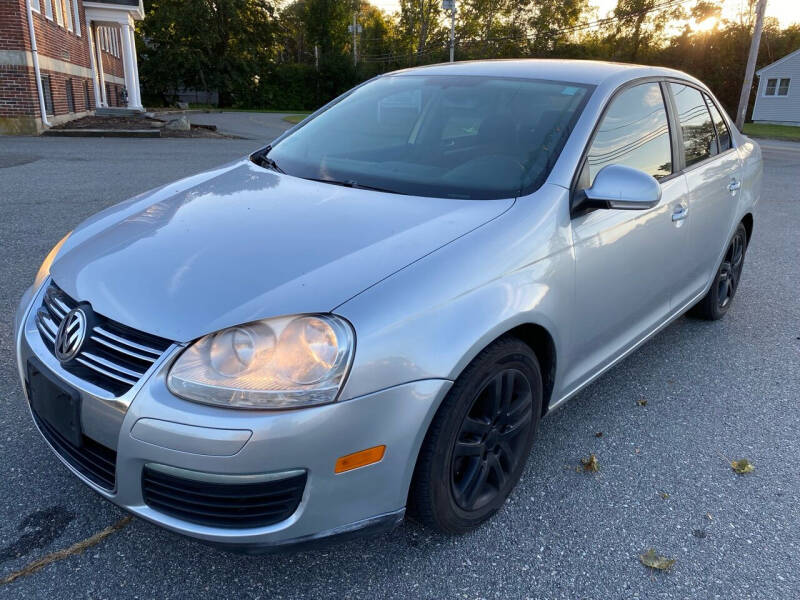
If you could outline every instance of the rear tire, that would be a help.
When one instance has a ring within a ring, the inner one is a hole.
[[[708,292],[688,313],[692,316],[708,320],[717,320],[722,318],[729,310],[739,285],[747,246],[747,233],[743,224],[739,223],[729,245],[725,255]]]
[[[498,511],[519,480],[531,449],[542,411],[542,377],[536,356],[526,344],[516,338],[509,336],[498,340],[481,352],[459,376],[436,414],[423,443],[417,463],[409,496],[410,513],[426,525],[445,533],[460,534],[474,529]]]

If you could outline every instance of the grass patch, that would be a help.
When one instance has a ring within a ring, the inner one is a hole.
[[[294,114],[288,115],[283,118],[284,121],[294,124],[298,123],[307,117],[311,113],[301,113],[299,114]]]
[[[743,131],[746,135],[756,137],[800,141],[800,127],[757,123],[745,123]]]

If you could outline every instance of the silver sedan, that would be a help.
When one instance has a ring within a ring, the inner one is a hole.
[[[52,249],[19,306],[15,330],[19,373],[32,417],[48,445],[73,473],[109,501],[170,530],[231,548],[252,552],[393,527],[410,511],[431,527],[454,534],[470,530],[495,514],[512,491],[533,448],[539,420],[684,312],[718,320],[731,308],[753,229],[762,171],[759,146],[738,131],[705,85],[688,75],[668,69],[592,62],[518,60],[431,66],[382,75],[350,91],[250,157],[134,197],[83,222]]]

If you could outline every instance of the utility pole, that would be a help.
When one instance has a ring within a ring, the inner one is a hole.
[[[363,29],[361,25],[356,22],[359,14],[356,10],[353,14],[353,20],[352,24],[347,28],[352,34],[353,38],[352,40],[353,56],[353,60],[354,66],[357,66],[358,59],[357,48],[357,35],[361,33]]]
[[[451,20],[450,37],[450,63],[454,62],[455,38],[455,28],[456,6],[456,0],[442,0],[442,8],[450,13]]]
[[[759,0],[756,11],[756,20],[748,57],[744,79],[735,120],[735,124],[739,130],[742,130],[744,123],[750,95],[763,27],[763,23],[767,0]]]

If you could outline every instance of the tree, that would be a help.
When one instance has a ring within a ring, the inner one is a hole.
[[[400,15],[398,25],[398,37],[400,43],[412,58],[413,63],[424,61],[423,54],[433,45],[442,47],[446,36],[441,20],[442,12],[440,0],[400,0]]]
[[[616,20],[614,24],[615,32],[611,35],[615,42],[615,58],[632,62],[638,62],[644,53],[658,47],[659,43],[663,38],[664,29],[668,23],[681,19],[685,14],[681,4],[668,4],[662,0],[619,0],[613,14]]]
[[[248,88],[270,57],[274,28],[274,4],[269,0],[150,0],[146,4],[146,18],[139,24],[142,85],[150,95],[158,95],[164,98],[179,88],[195,88],[218,92],[220,106],[230,106],[244,89]]]

